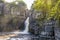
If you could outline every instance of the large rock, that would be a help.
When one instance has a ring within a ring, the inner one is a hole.
[[[39,33],[39,28],[40,30],[39,25],[35,20],[30,23],[29,32],[33,34],[38,35]]]

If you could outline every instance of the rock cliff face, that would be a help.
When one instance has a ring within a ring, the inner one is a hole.
[[[49,20],[45,20],[42,27],[38,25],[41,25],[37,23],[39,22],[35,22],[38,21],[34,19],[36,18],[32,19],[31,19],[30,23],[29,32],[33,34],[39,35],[39,34],[43,36],[54,36],[55,32],[54,34],[54,29],[56,22],[57,21],[52,18]],[[40,21],[40,23],[41,23],[41,22]]]
[[[36,21],[37,20],[33,20],[31,22],[30,21],[29,32],[33,34],[38,35],[40,30],[39,25]]]
[[[8,3],[1,2],[0,5],[0,31],[9,31],[21,29],[22,30],[23,29],[22,25],[24,25],[23,22],[24,22],[26,18],[26,13],[27,15],[26,11],[27,13],[26,9],[27,11],[25,3],[21,2],[20,1],[18,5],[11,3],[12,4]],[[2,9],[2,7],[3,7],[3,8]]]

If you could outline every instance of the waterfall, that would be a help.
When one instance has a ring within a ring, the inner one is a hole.
[[[29,18],[28,16],[24,23],[25,27],[25,30],[23,31],[17,32],[13,32],[16,34],[30,34],[28,32],[29,22]]]
[[[29,22],[29,18],[28,16],[25,22],[25,28],[24,32],[28,33]]]

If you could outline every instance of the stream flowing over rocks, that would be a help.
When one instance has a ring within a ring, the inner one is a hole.
[[[13,37],[10,37],[10,39],[7,40],[55,40],[55,38],[53,34],[54,30],[53,30],[53,27],[51,25],[53,25],[53,23],[51,23],[52,21],[47,22],[45,24],[47,23],[47,25],[46,24],[44,30],[43,31],[39,32],[40,30],[39,30],[38,24],[36,23],[36,21],[33,21],[33,23],[31,24],[32,25],[32,27],[30,26],[31,28],[29,29],[29,17],[27,17],[26,21],[25,21],[25,30],[24,31],[20,31],[20,32],[14,32],[14,33],[19,35],[13,36]],[[32,24],[33,24],[33,25]],[[51,26],[51,27],[50,27]],[[48,29],[48,30],[47,29]],[[29,31],[30,30],[30,31]],[[45,30],[45,31],[44,31]]]
[[[55,35],[54,30],[54,21],[50,20],[50,21],[44,23],[44,29],[43,27],[41,32],[40,29],[42,28],[39,28],[39,24],[35,21],[33,20],[30,24],[30,19],[29,21],[30,17],[27,17],[27,18],[24,23],[25,27],[26,28],[22,31],[20,31],[10,32],[17,35],[13,36],[12,36],[6,39],[7,40],[55,40],[55,36],[54,33]],[[52,27],[52,25],[53,25],[53,26]]]

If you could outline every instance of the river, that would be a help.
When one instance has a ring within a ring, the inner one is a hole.
[[[18,35],[13,37],[9,37],[11,38],[7,40],[35,40],[33,39],[38,40],[39,38],[39,36],[32,35],[28,34],[20,34]]]

